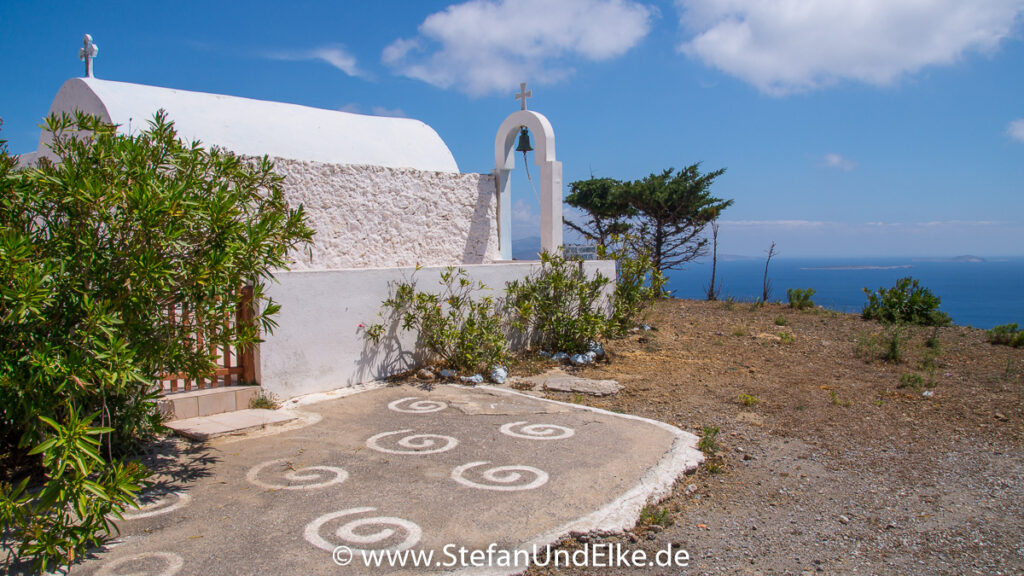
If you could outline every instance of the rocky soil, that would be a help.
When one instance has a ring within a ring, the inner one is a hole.
[[[650,509],[635,529],[622,535],[580,535],[561,544],[571,550],[586,542],[618,542],[653,553],[671,544],[687,550],[694,559],[686,569],[636,569],[639,574],[1023,574],[1024,564],[1024,350],[988,344],[983,331],[962,327],[907,331],[902,362],[883,361],[885,333],[879,324],[823,310],[796,311],[784,306],[671,300],[659,303],[648,321],[655,329],[607,344],[611,362],[576,370],[583,377],[618,380],[625,388],[616,395],[600,398],[548,391],[548,397],[663,420],[701,435],[709,427],[718,427],[717,449],[698,473],[680,480],[671,496]],[[526,574],[631,574],[624,569],[556,569],[535,567]]]

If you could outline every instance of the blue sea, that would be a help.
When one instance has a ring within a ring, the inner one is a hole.
[[[912,275],[941,299],[940,309],[951,316],[955,324],[987,329],[999,324],[1016,323],[1024,327],[1024,258],[986,259],[982,262],[907,258],[819,259],[773,258],[767,272],[773,287],[769,300],[786,302],[786,289],[791,288],[814,288],[816,292],[812,299],[817,305],[843,312],[860,312],[866,302],[865,287],[875,291],[880,287],[892,287],[899,278]],[[721,288],[719,299],[730,297],[742,301],[753,301],[761,296],[765,263],[763,259],[719,259],[716,284]],[[678,298],[705,299],[712,269],[709,260],[690,264],[683,271],[670,271],[668,287]]]

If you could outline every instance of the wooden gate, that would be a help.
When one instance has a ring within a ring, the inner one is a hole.
[[[183,374],[169,374],[160,380],[163,394],[213,388],[215,387],[255,383],[255,344],[240,350],[232,346],[219,347],[214,345],[209,348],[210,352],[216,356],[217,367],[214,372],[205,377],[192,379]],[[252,287],[244,287],[242,291],[241,303],[233,319],[229,318],[227,322],[237,325],[251,323],[254,317],[252,301]],[[168,321],[173,324],[188,324],[190,317],[188,311],[173,306],[168,309]],[[198,345],[203,346],[203,334],[194,334]]]

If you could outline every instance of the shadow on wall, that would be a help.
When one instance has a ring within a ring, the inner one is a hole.
[[[481,264],[487,261],[486,256],[490,242],[496,242],[498,237],[496,229],[497,215],[497,192],[495,177],[482,175],[478,181],[477,192],[477,197],[467,237],[462,259],[462,264]]]
[[[400,336],[400,318],[395,318],[387,326],[387,331],[378,345],[369,339],[363,339],[363,346],[356,364],[356,368],[346,382],[346,387],[374,380],[382,379],[392,375],[400,373],[413,367],[423,365],[426,359],[425,350],[419,340],[407,348],[404,344],[409,340]],[[364,337],[361,328],[357,330],[359,339]]]

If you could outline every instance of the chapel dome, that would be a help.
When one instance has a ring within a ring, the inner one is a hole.
[[[50,109],[51,113],[80,111],[99,116],[103,121],[119,125],[121,132],[143,130],[159,109],[166,110],[180,137],[186,141],[199,140],[204,147],[217,146],[241,155],[267,156],[328,163],[377,166],[457,173],[459,168],[446,144],[430,126],[415,119],[371,116],[284,103],[150,86],[84,77],[67,80],[57,94]],[[45,129],[40,139],[39,154],[44,155],[51,137]]]

